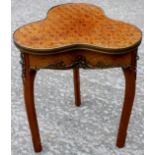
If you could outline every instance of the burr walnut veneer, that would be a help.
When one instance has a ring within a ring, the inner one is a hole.
[[[65,4],[54,7],[49,10],[46,18],[42,20],[25,25],[16,30],[14,34],[14,41],[17,47],[20,49],[22,61],[22,74],[24,89],[25,104],[33,141],[34,149],[37,153],[42,150],[34,103],[33,86],[36,73],[38,69],[73,69],[75,97],[75,104],[79,107],[81,103],[80,98],[80,89],[79,68],[90,69],[99,69],[115,67],[121,67],[125,76],[126,85],[124,103],[118,132],[117,143],[117,147],[123,147],[125,143],[127,129],[132,107],[135,93],[136,72],[137,52],[138,47],[141,41],[141,32],[137,27],[127,23],[111,19],[106,16],[101,8],[90,4],[80,3],[68,3],[70,4]]]

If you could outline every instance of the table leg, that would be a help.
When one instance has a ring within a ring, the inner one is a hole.
[[[78,67],[75,67],[73,70],[74,85],[74,90],[75,98],[75,102],[76,106],[80,106],[81,104],[80,91],[80,82],[79,69]]]
[[[31,132],[33,144],[35,152],[40,152],[42,149],[38,126],[36,113],[34,101],[34,88],[33,84],[34,86],[34,81],[36,73],[36,71],[34,70],[30,70],[28,64],[28,59],[27,55],[24,55],[24,67],[25,67],[23,78],[24,91],[25,105],[27,113],[27,115]]]
[[[125,143],[126,136],[127,132],[128,125],[131,113],[134,99],[135,93],[136,74],[135,67],[131,68],[129,68],[123,69],[124,74],[126,83],[125,94],[124,102],[123,107],[120,123],[118,134],[116,146],[120,148],[124,147]]]

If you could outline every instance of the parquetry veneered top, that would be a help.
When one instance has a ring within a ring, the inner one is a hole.
[[[48,13],[47,18],[37,22],[31,23],[20,28],[15,31],[14,36],[14,41],[18,47],[28,49],[34,51],[39,51],[45,54],[46,52],[63,51],[69,49],[85,49],[96,50],[106,52],[118,53],[121,49],[121,51],[138,46],[141,40],[141,31],[136,27],[130,24],[115,20],[113,20],[105,16],[104,12],[98,7],[90,4],[80,3],[68,3],[70,4],[65,4],[54,7],[50,9]]]

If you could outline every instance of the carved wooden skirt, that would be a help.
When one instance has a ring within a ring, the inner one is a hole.
[[[38,69],[56,69],[60,70],[73,69],[74,81],[75,103],[79,107],[81,103],[80,96],[80,91],[79,68],[90,69],[99,69],[121,67],[125,77],[126,85],[124,103],[118,132],[117,143],[117,147],[124,147],[128,124],[132,108],[135,92],[136,74],[137,52],[138,47],[141,41],[141,33],[139,29],[132,25],[110,19],[104,15],[103,11],[98,7],[88,4],[78,3],[76,4],[67,4],[58,6],[51,9],[48,13],[47,18],[41,21],[29,24],[18,29],[14,34],[14,39],[15,43],[21,52],[22,75],[24,88],[24,93],[26,109],[31,131],[34,148],[35,152],[40,152],[42,148],[40,138],[36,115],[34,101],[33,86],[36,73]]]

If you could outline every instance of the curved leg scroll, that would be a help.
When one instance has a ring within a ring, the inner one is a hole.
[[[24,92],[25,104],[28,120],[31,132],[33,144],[35,152],[40,152],[42,149],[38,126],[36,113],[35,109],[34,98],[34,92],[33,94],[34,88],[34,81],[36,73],[36,71],[35,70],[31,70],[29,69],[28,60],[28,56],[24,54],[23,74],[23,78]]]
[[[133,67],[124,69],[123,70],[125,78],[125,84],[126,86],[125,91],[125,95],[123,107],[120,123],[119,128],[117,140],[117,144],[116,142],[117,147],[122,148],[120,147],[124,147],[125,143],[126,136],[127,132],[128,125],[131,113],[134,99],[135,93],[136,76],[136,74],[135,67]]]

